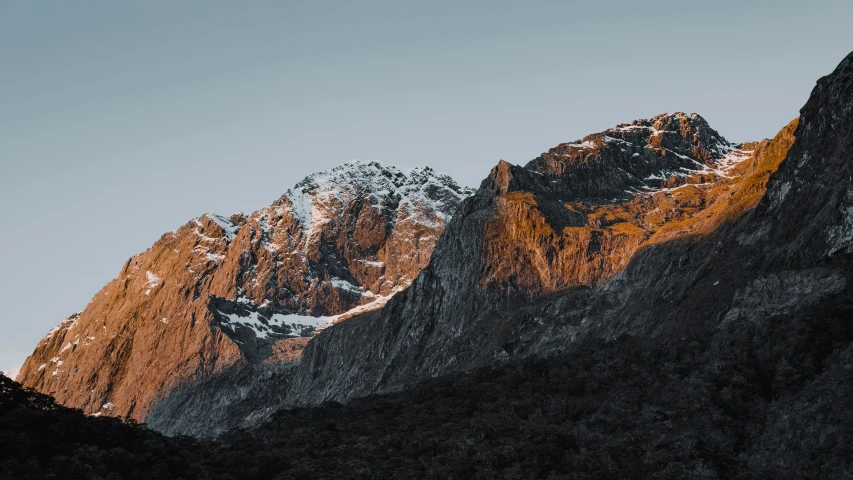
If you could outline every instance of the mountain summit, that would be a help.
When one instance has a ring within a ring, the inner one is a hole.
[[[326,326],[356,313],[381,307],[391,296],[408,286],[427,263],[437,240],[461,200],[474,191],[460,186],[449,177],[427,167],[407,170],[374,162],[357,161],[308,176],[275,202],[250,214],[219,215],[207,213],[162,236],[150,249],[127,260],[118,277],[98,292],[84,310],[73,315],[47,334],[21,369],[20,382],[54,396],[65,405],[81,408],[88,413],[145,418],[152,404],[180,385],[249,363],[282,363],[295,359],[307,339]]]
[[[658,115],[650,119],[638,120],[609,129],[574,142],[560,144],[524,166],[527,171],[548,176],[551,184],[545,187],[563,200],[592,199],[617,200],[629,199],[634,193],[648,193],[692,183],[704,183],[716,177],[727,177],[736,165],[749,156],[754,144],[741,145],[728,142],[699,115],[678,112]]]

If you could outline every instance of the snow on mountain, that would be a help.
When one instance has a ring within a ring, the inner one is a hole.
[[[449,176],[436,172],[429,167],[420,167],[406,170],[393,166],[386,166],[374,161],[369,162],[355,161],[329,170],[309,175],[285,195],[290,201],[290,211],[299,221],[306,232],[306,240],[313,238],[315,233],[329,222],[329,214],[336,212],[336,207],[359,197],[366,198],[373,208],[381,209],[394,208],[403,209],[407,214],[415,216],[418,221],[431,222],[438,216],[444,222],[449,221],[451,207],[457,205],[460,200],[472,194],[474,190],[457,186]],[[262,209],[249,217],[264,213]]]

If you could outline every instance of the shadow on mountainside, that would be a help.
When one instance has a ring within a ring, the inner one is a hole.
[[[56,406],[42,395],[27,393],[4,376],[0,400],[0,478],[540,478],[563,479],[610,478],[848,478],[853,472],[847,453],[853,444],[853,414],[845,402],[853,392],[853,327],[850,303],[831,302],[805,313],[776,319],[772,325],[732,325],[709,334],[674,342],[650,342],[644,338],[624,336],[610,342],[590,339],[565,355],[511,362],[503,366],[428,381],[402,392],[353,400],[348,405],[332,404],[280,412],[259,429],[231,432],[212,442],[201,442],[184,437],[171,438],[116,419],[84,417],[80,412]]]

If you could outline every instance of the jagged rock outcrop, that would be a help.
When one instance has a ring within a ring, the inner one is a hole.
[[[228,217],[206,214],[165,235],[147,251],[129,259],[116,279],[103,288],[82,312],[70,316],[41,341],[23,366],[18,381],[53,396],[61,403],[93,413],[144,419],[152,405],[179,386],[251,364],[280,364],[295,361],[308,338],[319,329],[356,313],[377,308],[409,284],[427,264],[437,240],[455,208],[471,191],[427,167],[406,171],[372,162],[355,162],[307,177],[275,202],[249,215],[237,214]]]
[[[282,406],[314,404],[398,389],[422,379],[500,362],[516,356],[547,353],[565,348],[580,330],[585,311],[598,290],[626,267],[638,251],[672,239],[707,234],[754,207],[792,140],[796,120],[772,141],[740,145],[730,144],[697,115],[675,113],[633,122],[553,149],[522,167],[500,161],[474,196],[464,201],[440,240],[431,261],[410,288],[396,296],[382,310],[361,315],[326,330],[309,342],[300,362],[294,366],[256,369],[255,373],[228,374],[181,389],[154,409],[148,423],[164,432],[214,435],[229,427],[251,425]]]

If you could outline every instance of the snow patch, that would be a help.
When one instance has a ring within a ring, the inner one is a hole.
[[[297,315],[274,314],[268,317],[254,311],[250,312],[247,316],[242,316],[235,314],[226,314],[220,311],[218,312],[229,320],[226,321],[231,327],[238,326],[246,327],[254,331],[256,337],[263,339],[269,338],[270,334],[275,334],[273,327],[290,327],[290,332],[285,336],[294,337],[303,336],[302,333],[312,333],[319,328],[329,325],[328,317],[317,317]]]
[[[51,375],[55,377],[60,373],[59,367],[61,367],[62,366],[64,362],[57,357],[53,357],[50,361],[50,362],[55,364],[56,368],[52,371]]]
[[[149,271],[146,271],[147,286],[150,288],[154,288],[158,286],[161,280],[161,277],[154,273]]]
[[[367,265],[374,267],[380,268],[386,266],[385,262],[378,261],[374,261],[359,259],[358,262]]]
[[[595,148],[595,146],[594,142],[587,140],[584,141],[565,144],[566,147],[573,147],[578,148],[591,149]]]
[[[382,296],[375,296],[375,299],[368,303],[354,307],[346,312],[327,318],[331,319],[330,323],[333,324],[359,314],[364,313],[382,308],[393,296],[406,288],[406,286],[399,285],[394,287],[389,294]]]
[[[333,276],[330,280],[331,285],[338,289],[345,290],[357,293],[361,292],[360,288],[356,286],[348,281]]]
[[[305,334],[315,334],[329,326],[353,316],[381,308],[395,295],[407,287],[399,285],[386,295],[377,296],[368,291],[363,294],[366,298],[375,297],[368,303],[357,306],[343,313],[337,315],[316,317],[296,314],[276,314],[265,316],[253,311],[246,315],[228,314],[218,311],[218,313],[227,319],[226,323],[233,329],[234,326],[243,326],[253,330],[257,338],[266,339],[276,334],[272,327],[290,327],[290,333],[285,336],[293,337],[308,336]]]
[[[752,159],[755,150],[746,150],[735,148],[731,146],[728,146],[729,150],[723,157],[715,162],[717,169],[722,172],[725,176],[729,175],[736,166],[745,160]]]
[[[732,178],[733,169],[741,163],[752,158],[753,150],[736,149],[733,145],[721,145],[717,149],[728,149],[726,154],[709,166],[693,158],[668,149],[663,149],[666,153],[670,153],[692,164],[692,168],[682,166],[677,171],[662,170],[646,177],[643,181],[661,181],[676,176],[687,179],[694,175],[712,175],[719,178]],[[689,186],[704,186],[711,185],[710,181],[698,183],[689,182],[679,186],[670,188],[657,188],[646,185],[639,194],[648,195],[663,192],[671,192]]]
[[[288,196],[291,202],[291,206],[290,210],[292,214],[303,227],[305,231],[310,230],[312,223],[312,215],[313,207],[311,199],[309,195],[304,188],[296,189],[291,193]]]
[[[79,312],[72,315],[68,318],[50,330],[42,340],[40,343],[41,344],[52,338],[60,329],[70,330],[75,324],[80,312]]]
[[[220,215],[211,213],[207,213],[205,216],[222,228],[225,234],[229,241],[233,239],[239,231],[240,227],[236,225],[227,218]]]
[[[149,271],[146,271],[146,276],[147,280],[146,284],[148,288],[144,293],[144,295],[149,296],[152,290],[160,285],[161,278],[157,275]]]

